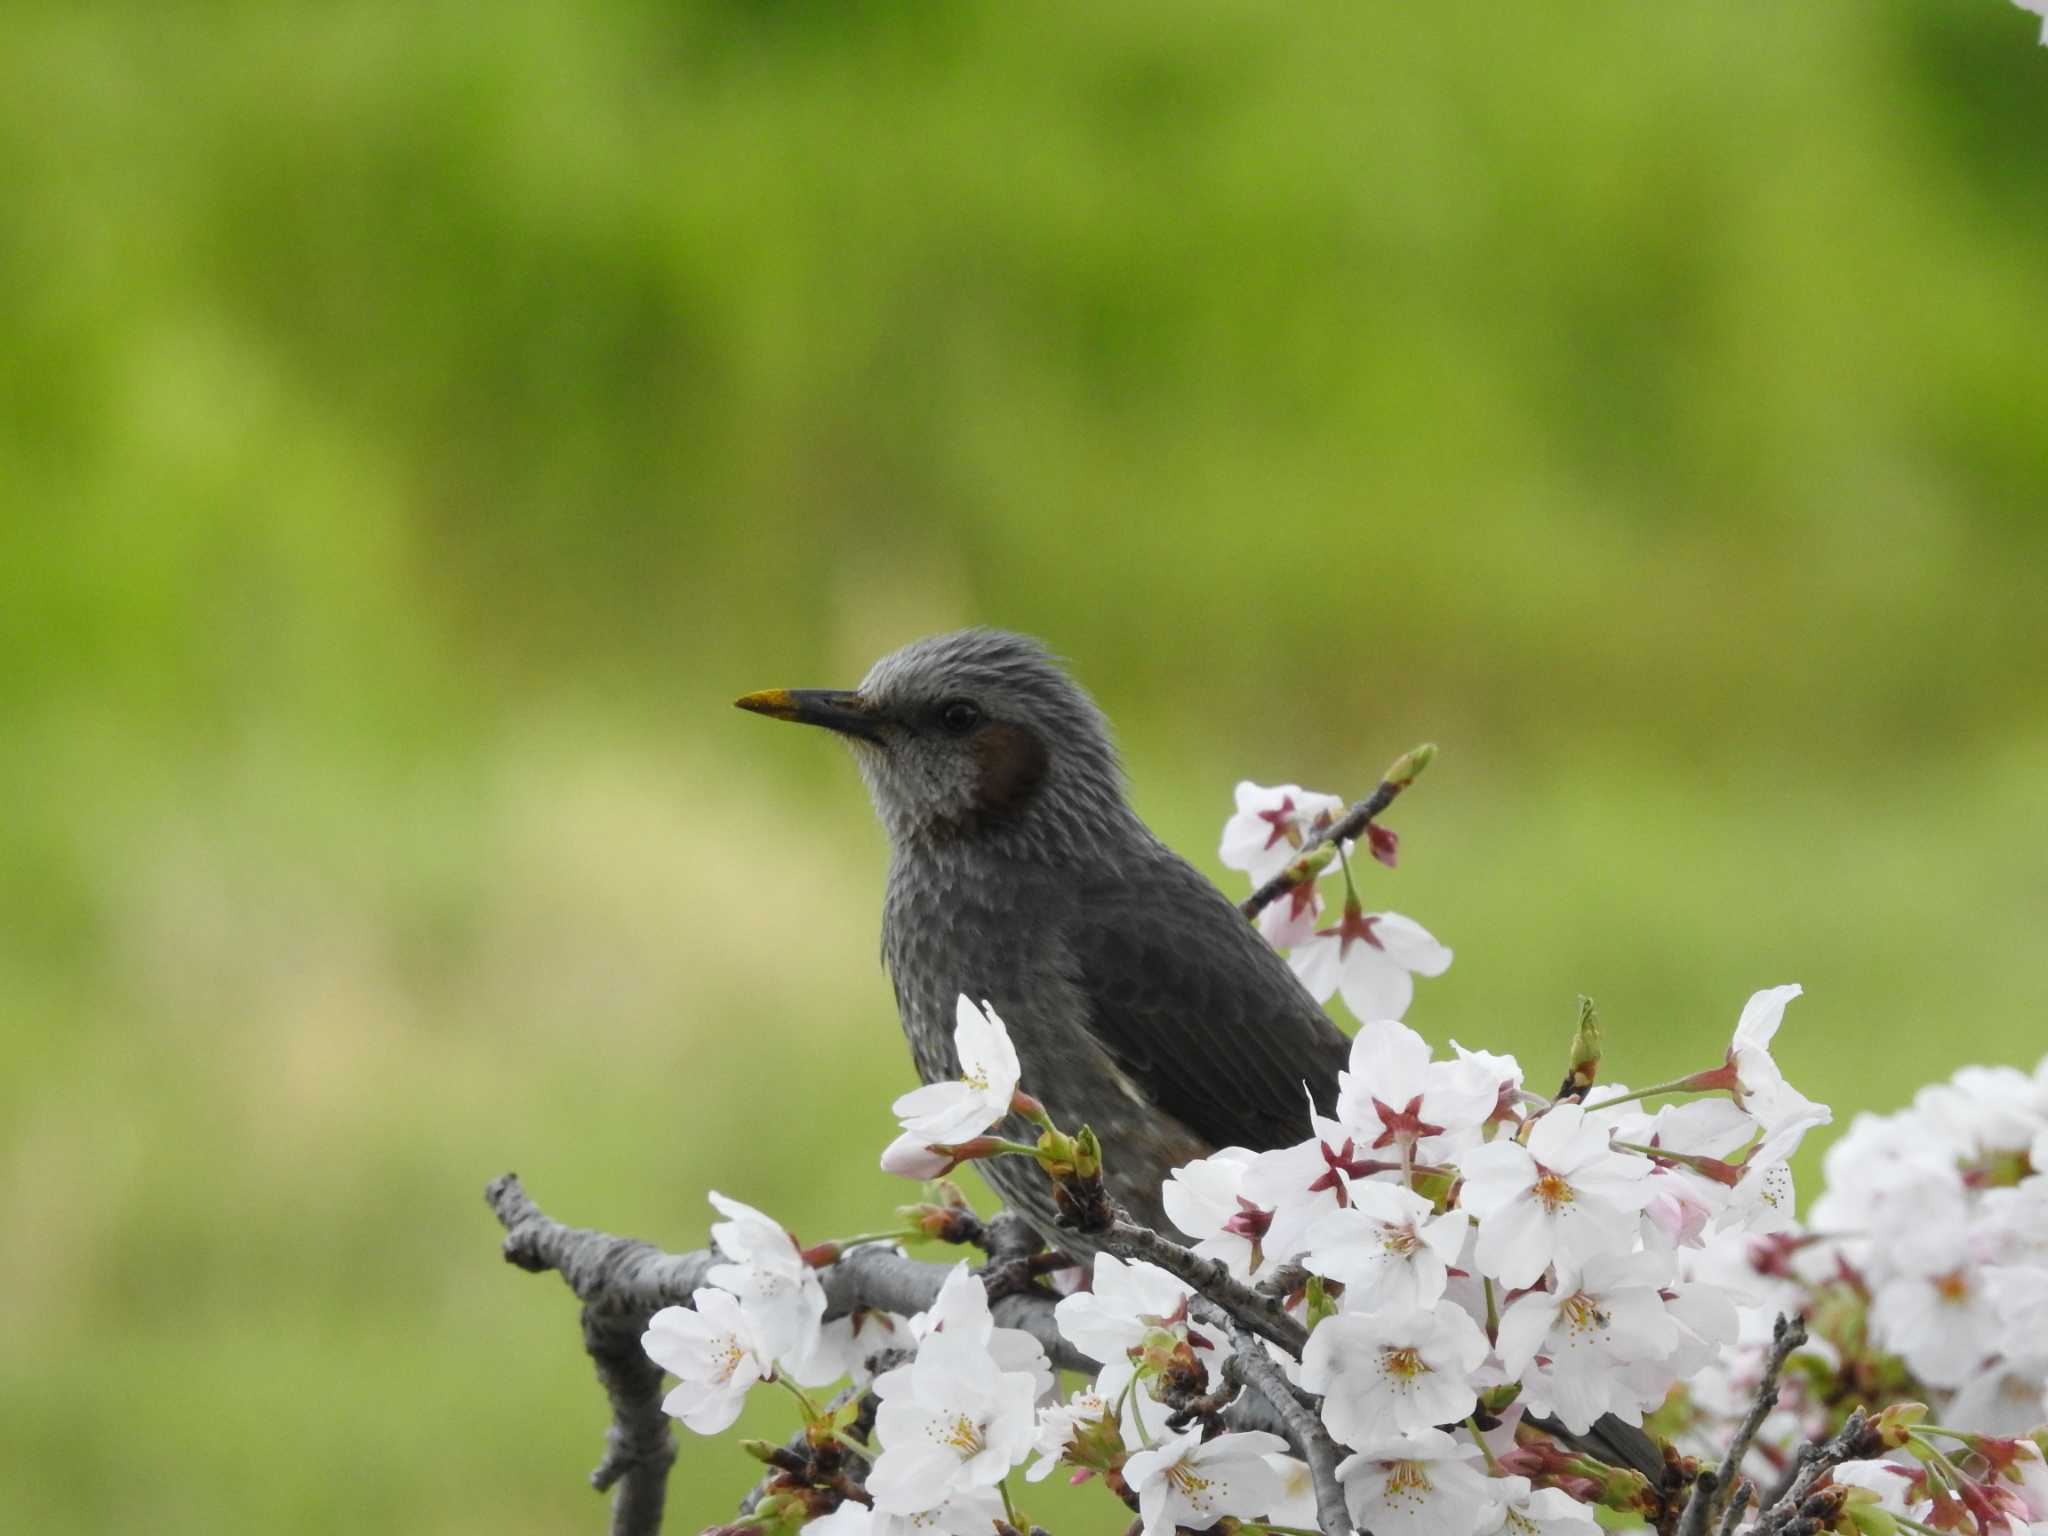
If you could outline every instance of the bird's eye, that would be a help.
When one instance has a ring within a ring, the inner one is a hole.
[[[983,718],[980,708],[971,701],[964,699],[956,699],[944,703],[940,708],[938,716],[940,724],[950,734],[963,735],[975,728]]]

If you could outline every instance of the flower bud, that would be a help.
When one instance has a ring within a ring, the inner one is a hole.
[[[1907,1443],[1913,1428],[1927,1417],[1928,1410],[1926,1404],[1908,1401],[1894,1404],[1886,1408],[1871,1421],[1870,1430],[1876,1434],[1884,1449],[1895,1450],[1903,1448]]]
[[[1397,759],[1384,773],[1383,780],[1405,790],[1429,766],[1437,750],[1435,743],[1425,743],[1414,748]]]
[[[1579,1019],[1571,1044],[1568,1072],[1563,1093],[1582,1099],[1597,1079],[1603,1048],[1603,1033],[1593,1000],[1582,995],[1578,999]]]
[[[949,1171],[958,1160],[938,1152],[910,1132],[898,1136],[884,1151],[880,1160],[881,1170],[902,1177],[921,1180],[935,1178]]]
[[[1861,1536],[1896,1536],[1900,1529],[1895,1518],[1876,1501],[1877,1496],[1869,1490],[1850,1489],[1842,1513]]]
[[[1391,869],[1397,867],[1399,836],[1390,829],[1375,823],[1367,827],[1368,850],[1374,859]]]

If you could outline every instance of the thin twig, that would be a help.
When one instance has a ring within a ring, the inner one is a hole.
[[[1236,1279],[1221,1261],[1203,1257],[1149,1228],[1133,1222],[1119,1211],[1104,1237],[1102,1245],[1119,1257],[1147,1262],[1177,1277],[1226,1311],[1236,1322],[1299,1358],[1307,1342],[1307,1332],[1275,1298],[1260,1294]]]
[[[1795,1516],[1820,1477],[1844,1462],[1871,1458],[1884,1448],[1864,1409],[1860,1407],[1853,1411],[1840,1432],[1822,1444],[1802,1447],[1790,1485],[1765,1508],[1754,1528],[1761,1536],[1784,1528]]]
[[[1260,1341],[1245,1332],[1232,1327],[1233,1352],[1225,1368],[1227,1376],[1255,1390],[1270,1404],[1308,1465],[1315,1494],[1319,1527],[1325,1536],[1352,1536],[1354,1528],[1335,1468],[1344,1453],[1329,1436],[1316,1412],[1302,1403]]]
[[[1737,1486],[1722,1514],[1717,1536],[1732,1536],[1756,1490],[1753,1482],[1744,1478]]]
[[[1368,796],[1349,807],[1344,815],[1327,828],[1307,840],[1290,866],[1265,882],[1239,904],[1240,911],[1248,918],[1255,917],[1265,908],[1302,882],[1297,876],[1296,865],[1301,860],[1327,844],[1358,839],[1375,818],[1387,809],[1412,780],[1382,780]]]
[[[1718,1469],[1701,1469],[1677,1528],[1677,1536],[1704,1536],[1720,1490],[1733,1486],[1757,1432],[1778,1401],[1780,1375],[1788,1356],[1808,1340],[1804,1321],[1780,1313],[1774,1323],[1772,1344],[1766,1358],[1763,1373],[1749,1408],[1730,1443]]]

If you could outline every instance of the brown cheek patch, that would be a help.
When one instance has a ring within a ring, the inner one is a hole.
[[[1006,818],[1016,816],[1027,806],[1046,776],[1049,766],[1049,751],[1037,735],[1021,726],[1003,724],[988,727],[977,735],[972,744],[978,766],[975,809],[980,815]]]

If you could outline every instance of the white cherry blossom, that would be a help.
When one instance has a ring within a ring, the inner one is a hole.
[[[1115,1423],[1115,1403],[1090,1387],[1076,1392],[1064,1402],[1043,1408],[1039,1411],[1034,1449],[1040,1458],[1024,1473],[1027,1481],[1041,1481],[1055,1469],[1079,1434],[1106,1433],[1105,1420],[1110,1427]]]
[[[1349,1206],[1322,1214],[1309,1228],[1303,1264],[1315,1273],[1358,1289],[1378,1308],[1405,1310],[1432,1307],[1443,1294],[1447,1266],[1455,1263],[1471,1224],[1462,1210],[1436,1214],[1432,1203],[1404,1186],[1367,1182],[1352,1186]]]
[[[1218,859],[1228,868],[1245,872],[1256,887],[1279,873],[1299,855],[1309,838],[1344,812],[1344,802],[1336,796],[1306,790],[1297,785],[1262,786],[1247,780],[1235,787],[1235,812],[1224,824]]]
[[[908,1514],[896,1513],[846,1500],[833,1513],[807,1522],[802,1529],[810,1536],[988,1536],[993,1524],[1005,1515],[1000,1496],[994,1489],[976,1489],[957,1495],[936,1508]]]
[[[943,1332],[986,1353],[997,1370],[1027,1374],[1033,1381],[1035,1399],[1047,1396],[1054,1387],[1054,1375],[1042,1346],[1028,1331],[995,1326],[984,1283],[961,1261],[951,1269],[930,1309],[909,1319],[910,1334],[919,1342]]]
[[[1923,1497],[1924,1477],[1915,1467],[1880,1459],[1843,1462],[1830,1471],[1830,1480],[1845,1487],[1860,1488],[1876,1494],[1878,1506],[1895,1516],[1921,1517],[1931,1509],[1931,1500]]]
[[[1789,1085],[1769,1050],[1789,1002],[1803,994],[1797,983],[1757,991],[1746,1003],[1736,1027],[1727,1060],[1736,1077],[1735,1097],[1738,1105],[1752,1115],[1768,1134],[1785,1127],[1804,1127],[1831,1122],[1832,1114],[1826,1106],[1814,1103]]]
[[[1431,1536],[1475,1530],[1497,1497],[1493,1483],[1470,1459],[1463,1445],[1439,1429],[1428,1428],[1363,1446],[1337,1467],[1354,1523],[1377,1536]]]
[[[1307,1463],[1290,1454],[1267,1454],[1264,1459],[1279,1481],[1279,1488],[1270,1507],[1265,1512],[1265,1518],[1274,1525],[1314,1530],[1320,1526],[1312,1473]]]
[[[1365,913],[1355,901],[1348,901],[1337,924],[1321,929],[1294,946],[1288,962],[1309,992],[1321,1002],[1338,993],[1353,1016],[1361,1022],[1402,1018],[1413,997],[1413,976],[1435,977],[1448,969],[1454,955],[1415,921],[1395,912]]]
[[[2002,1348],[2006,1334],[1983,1268],[1957,1258],[1956,1266],[1938,1272],[1897,1274],[1878,1288],[1871,1306],[1871,1323],[1881,1343],[1901,1356],[1921,1379],[1938,1387],[1960,1387]]]
[[[1338,1073],[1337,1117],[1368,1156],[1401,1166],[1406,1162],[1425,1164],[1447,1161],[1479,1141],[1482,1127],[1496,1106],[1498,1089],[1490,1071],[1476,1073],[1462,1062],[1433,1061],[1430,1044],[1411,1028],[1390,1017],[1364,1022],[1351,1044],[1346,1068]]]
[[[1038,1387],[1030,1373],[1001,1371],[984,1343],[969,1330],[956,1333],[949,1329],[925,1336],[912,1361],[878,1377],[873,1388],[880,1401],[875,1428],[883,1448],[870,1473],[868,1487],[878,1509],[905,1515],[931,1510],[971,1490],[993,1488],[1030,1449],[1036,1434],[1034,1405]]]
[[[1683,1335],[1658,1292],[1670,1276],[1670,1263],[1659,1255],[1595,1255],[1578,1274],[1560,1276],[1556,1291],[1530,1291],[1508,1304],[1501,1316],[1498,1336],[1500,1361],[1509,1375],[1524,1381],[1523,1400],[1532,1412],[1554,1415],[1575,1433],[1585,1433],[1603,1413],[1613,1412],[1629,1423],[1639,1423],[1641,1411],[1662,1401],[1670,1382],[1669,1372],[1658,1368],[1676,1352]]]
[[[643,1350],[653,1361],[678,1378],[678,1384],[664,1397],[663,1410],[700,1435],[718,1434],[731,1426],[738,1416],[750,1387],[768,1375],[771,1367],[753,1327],[738,1299],[725,1290],[707,1287],[693,1293],[693,1307],[668,1306],[654,1313],[642,1337]]]
[[[1495,1509],[1481,1521],[1473,1536],[1599,1536],[1600,1528],[1589,1506],[1557,1488],[1534,1489],[1526,1478],[1511,1476],[1495,1479],[1490,1491],[1499,1502]]]
[[[1479,1221],[1474,1260],[1482,1271],[1514,1290],[1534,1284],[1554,1262],[1575,1268],[1603,1252],[1626,1252],[1638,1227],[1638,1215],[1653,1194],[1647,1182],[1653,1167],[1645,1157],[1610,1149],[1607,1136],[1578,1105],[1562,1104],[1546,1112],[1529,1129],[1527,1144],[1504,1138],[1473,1148],[1461,1161],[1465,1179],[1459,1203]]]
[[[782,1226],[757,1209],[712,1190],[707,1198],[725,1219],[711,1225],[711,1236],[717,1248],[733,1262],[713,1266],[705,1275],[710,1284],[735,1294],[752,1323],[761,1348],[769,1359],[793,1364],[815,1351],[827,1300],[816,1272],[805,1262],[795,1241]]]
[[[884,1150],[879,1161],[882,1171],[901,1177],[922,1181],[941,1177],[955,1165],[955,1160],[945,1154],[932,1151],[931,1144],[924,1137],[903,1131]]]
[[[1300,1385],[1323,1395],[1322,1416],[1332,1435],[1342,1443],[1358,1445],[1442,1423],[1458,1421],[1471,1413],[1478,1397],[1473,1374],[1490,1351],[1487,1339],[1474,1320],[1447,1299],[1428,1309],[1345,1312],[1325,1319],[1311,1334],[1301,1360]]]
[[[1246,1173],[1258,1161],[1258,1154],[1234,1146],[1176,1168],[1162,1188],[1162,1204],[1168,1219],[1193,1243],[1196,1254],[1221,1261],[1239,1280],[1257,1278],[1267,1264],[1262,1241],[1270,1222],[1270,1214],[1245,1197]]]
[[[2048,1098],[2032,1077],[2012,1067],[1965,1066],[1956,1071],[1948,1082],[1924,1086],[1915,1095],[1912,1106],[1972,1161],[1994,1153],[2025,1153],[2037,1135],[2048,1129]]]
[[[1063,1337],[1089,1358],[1105,1363],[1123,1359],[1151,1330],[1185,1318],[1186,1302],[1192,1293],[1189,1285],[1149,1263],[1124,1261],[1106,1252],[1097,1252],[1094,1261],[1092,1290],[1064,1298],[1055,1305],[1055,1320]]]
[[[1199,1429],[1168,1437],[1155,1447],[1129,1456],[1122,1476],[1138,1497],[1145,1536],[1169,1536],[1178,1526],[1203,1531],[1226,1516],[1249,1518],[1264,1515],[1282,1493],[1281,1478],[1265,1458],[1287,1451],[1287,1442],[1279,1436],[1261,1432],[1225,1433],[1204,1443]]]
[[[1309,942],[1315,935],[1327,906],[1318,881],[1310,880],[1287,891],[1261,909],[1256,920],[1258,931],[1275,949],[1288,949]]]
[[[1002,1020],[988,1004],[977,1005],[964,993],[957,999],[954,1043],[961,1074],[956,1080],[927,1084],[899,1097],[892,1107],[907,1133],[922,1137],[927,1144],[951,1145],[971,1139],[1008,1116],[1021,1077],[1018,1056]]]
[[[1263,1256],[1268,1265],[1288,1262],[1305,1248],[1308,1230],[1319,1216],[1350,1204],[1352,1189],[1374,1177],[1373,1169],[1398,1170],[1398,1161],[1362,1148],[1358,1135],[1341,1123],[1310,1113],[1312,1137],[1295,1145],[1258,1154],[1243,1174],[1242,1197],[1249,1204],[1243,1229],[1259,1236]]]

